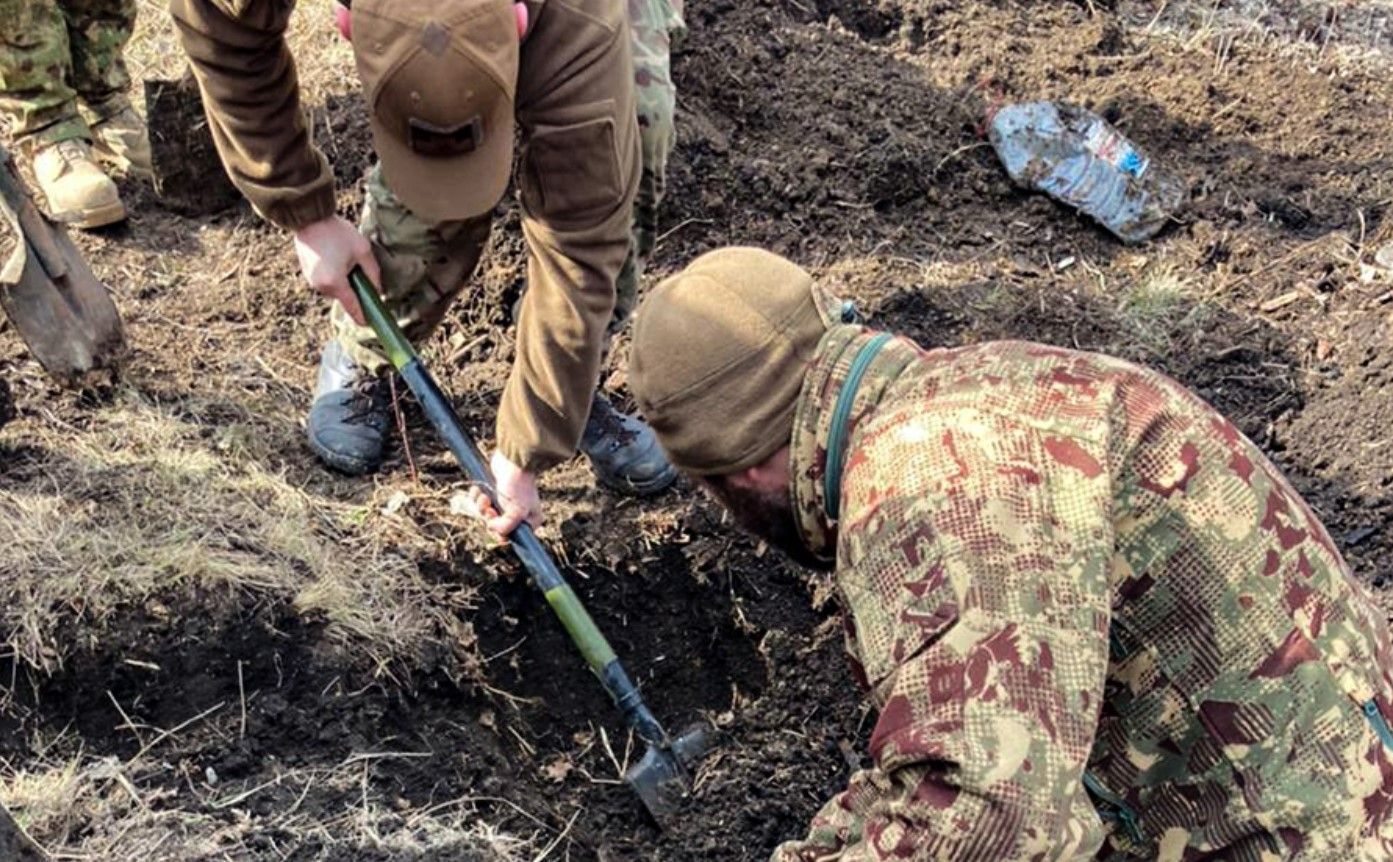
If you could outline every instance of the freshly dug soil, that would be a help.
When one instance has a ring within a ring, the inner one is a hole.
[[[0,426],[13,419],[16,414],[16,410],[12,393],[8,382],[4,379],[0,379]]]
[[[178,81],[148,80],[144,82],[146,116],[150,137],[156,185],[161,203],[175,212],[192,217],[214,214],[236,204],[242,198],[224,171],[206,120],[197,84],[190,73]]]
[[[1370,250],[1393,237],[1386,70],[1335,57],[1339,26],[1314,41],[1296,20],[1314,4],[1267,4],[1272,26],[1296,43],[1186,30],[1188,4],[1115,3],[1023,0],[689,0],[690,33],[674,66],[682,101],[663,237],[649,272],[656,279],[714,245],[759,244],[804,262],[881,325],[935,346],[1010,337],[1109,351],[1163,368],[1212,401],[1281,463],[1344,544],[1356,571],[1387,600],[1383,575],[1393,558],[1390,304],[1393,278],[1369,265]],[[552,535],[578,590],[670,729],[704,718],[719,728],[721,744],[700,769],[692,799],[676,826],[660,833],[616,777],[636,752],[542,601],[501,553],[420,561],[424,571],[481,584],[468,659],[438,649],[403,667],[347,657],[321,621],[264,598],[179,591],[106,620],[97,639],[75,613],[72,642],[84,644],[58,674],[40,678],[23,670],[0,727],[0,754],[16,765],[36,756],[32,731],[70,727],[86,756],[129,758],[142,747],[129,722],[168,729],[219,705],[213,716],[160,743],[163,767],[135,776],[152,803],[250,830],[230,859],[438,859],[366,850],[350,854],[277,824],[282,813],[329,820],[372,796],[396,800],[396,810],[371,824],[382,836],[416,828],[412,813],[463,798],[500,831],[554,843],[551,859],[710,862],[758,859],[804,830],[810,817],[865,761],[865,741],[874,721],[847,672],[828,581],[799,573],[740,535],[687,485],[654,501],[620,501],[596,491],[577,463],[547,479]],[[144,386],[161,393],[236,393],[241,350],[295,375],[290,407],[304,409],[321,329],[278,235],[246,224],[221,246],[208,239],[244,214],[194,222],[146,205],[130,234],[86,239],[99,273],[157,272],[168,255],[191,261],[192,275],[148,277],[124,301]],[[1187,206],[1153,244],[1130,250],[1075,213],[1011,185],[982,136],[982,112],[995,102],[1062,97],[1098,110],[1189,184]],[[514,212],[503,212],[473,302],[461,303],[437,338],[438,374],[474,427],[487,428],[512,356],[507,310],[524,277]],[[315,106],[315,125],[351,206],[370,151],[360,99],[349,91]],[[413,453],[396,452],[377,482],[449,482],[455,471],[418,417],[411,413]],[[287,451],[275,467],[326,493],[360,493],[325,476],[307,451]],[[279,781],[286,770],[340,767],[350,760],[353,780]],[[222,788],[263,788],[223,808],[202,788],[211,773]],[[607,384],[624,399],[622,337]],[[219,286],[247,277],[258,285],[253,300]]]

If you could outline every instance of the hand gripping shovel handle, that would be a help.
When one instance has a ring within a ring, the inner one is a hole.
[[[667,734],[650,711],[609,644],[569,584],[565,580],[530,526],[524,522],[509,535],[510,544],[591,668],[622,713],[626,722],[645,743],[667,749],[671,744]],[[491,501],[498,507],[493,476],[480,450],[463,428],[459,418],[382,301],[367,275],[356,266],[350,274],[350,283],[367,319],[391,362],[416,397],[432,425],[460,463],[469,479],[484,490]]]

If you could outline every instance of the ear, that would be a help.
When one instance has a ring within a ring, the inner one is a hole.
[[[341,36],[347,41],[352,42],[352,37],[351,13],[349,8],[341,3],[335,2],[333,9],[335,24]]]
[[[730,474],[726,474],[725,479],[732,486],[745,490],[762,490],[765,484],[763,471],[761,465],[755,465]]]

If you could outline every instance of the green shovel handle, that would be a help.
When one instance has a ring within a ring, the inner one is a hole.
[[[402,331],[364,271],[356,265],[349,275],[350,284],[368,324],[376,334],[393,366],[400,372],[411,360],[418,358],[414,348]]]
[[[586,661],[623,714],[626,721],[646,743],[667,747],[670,743],[667,734],[651,712],[614,651],[531,527],[525,521],[509,535],[510,547],[527,570]],[[497,505],[493,476],[481,451],[464,429],[453,407],[427,370],[387,309],[367,275],[356,266],[349,275],[350,283],[368,321],[404,381],[417,398],[424,413],[471,480]]]

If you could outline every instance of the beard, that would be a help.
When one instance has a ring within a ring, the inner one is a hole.
[[[804,543],[794,515],[789,491],[765,492],[734,486],[724,476],[697,479],[698,484],[712,497],[726,509],[743,529],[779,550],[799,565],[818,571],[832,571],[835,567],[834,561],[814,554]]]

